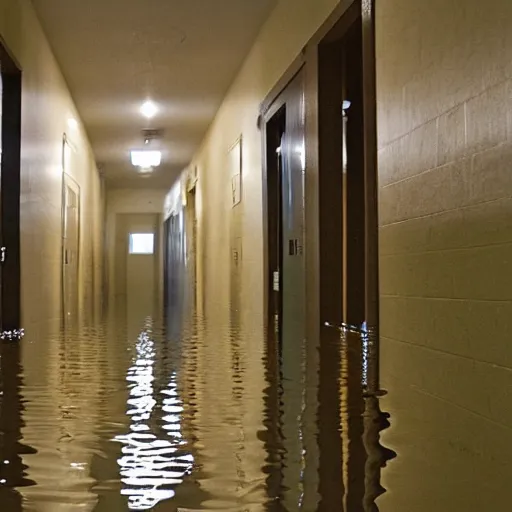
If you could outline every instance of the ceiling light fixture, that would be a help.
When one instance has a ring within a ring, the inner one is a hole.
[[[160,165],[161,161],[161,151],[151,150],[132,150],[131,153],[131,159],[132,165],[136,167],[145,168],[156,167]]]
[[[145,117],[149,119],[153,118],[157,113],[158,109],[155,103],[149,100],[143,103],[140,109],[141,114]]]

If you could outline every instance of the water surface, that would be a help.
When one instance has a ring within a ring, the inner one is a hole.
[[[262,330],[245,335],[237,326],[239,317],[233,312],[210,323],[198,317],[188,321],[114,318],[99,324],[50,335],[32,335],[29,329],[22,341],[4,340],[1,347],[0,416],[0,500],[2,512],[37,511],[84,511],[113,512],[131,510],[183,511],[209,510],[234,511],[376,511],[375,498],[384,491],[379,485],[380,470],[392,454],[379,445],[379,432],[388,426],[387,416],[380,412],[377,395],[362,396],[360,382],[354,382],[349,368],[350,346],[360,346],[360,340],[332,335],[332,343],[314,351],[299,339],[292,349],[271,342]]]

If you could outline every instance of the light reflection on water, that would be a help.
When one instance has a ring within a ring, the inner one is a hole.
[[[3,341],[0,360],[0,463],[0,494],[1,512],[41,511],[46,512],[76,511],[119,512],[126,510],[213,510],[244,512],[319,511],[376,512],[375,498],[384,491],[379,484],[380,470],[393,455],[379,445],[379,432],[389,426],[388,419],[379,409],[378,394],[363,395],[351,379],[350,360],[366,352],[364,340],[336,336],[319,350],[319,369],[312,364],[304,344],[295,351],[284,351],[265,339],[264,333],[242,333],[238,326],[239,310],[212,318],[183,321],[180,330],[141,318],[139,334],[126,333],[126,318],[110,319],[105,325],[82,329],[76,333],[32,336],[30,330],[22,342]],[[283,364],[284,353],[290,359]]]
[[[189,474],[193,466],[194,459],[192,454],[182,451],[181,447],[187,444],[182,438],[180,421],[183,409],[177,388],[176,371],[170,375],[168,387],[160,391],[162,398],[162,411],[167,414],[162,416],[162,434],[155,433],[151,426],[151,417],[157,404],[153,384],[154,380],[155,348],[150,331],[145,330],[139,335],[136,345],[136,356],[133,365],[129,368],[126,378],[130,392],[127,414],[131,418],[130,433],[116,436],[115,440],[123,444],[122,451],[123,455],[118,461],[120,468],[121,480],[124,486],[120,493],[128,497],[128,505],[131,510],[149,510],[161,501],[173,498],[175,494],[173,488],[181,483],[185,475]]]

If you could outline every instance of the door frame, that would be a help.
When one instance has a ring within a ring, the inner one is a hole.
[[[271,290],[267,279],[269,262],[268,255],[268,172],[266,156],[266,123],[281,106],[279,98],[282,92],[300,70],[304,68],[305,78],[306,128],[305,225],[304,251],[306,270],[306,336],[308,340],[328,341],[329,335],[323,323],[331,318],[324,318],[323,305],[331,301],[332,279],[332,265],[326,265],[327,250],[320,220],[329,189],[322,185],[322,170],[331,165],[337,157],[329,148],[329,132],[321,118],[329,107],[329,91],[325,89],[329,79],[329,46],[342,38],[357,17],[362,19],[362,45],[364,132],[365,244],[365,312],[366,322],[372,332],[372,359],[374,363],[368,377],[368,388],[377,390],[379,381],[378,361],[379,291],[378,260],[378,204],[376,93],[375,44],[375,0],[342,0],[306,45],[261,103],[258,125],[262,135],[262,177],[263,205],[262,211],[263,241],[264,299],[265,322],[268,326],[268,307]]]
[[[269,164],[270,152],[268,145],[269,125],[280,111],[284,110],[286,115],[286,107],[287,99],[286,92],[289,85],[298,77],[301,72],[304,73],[305,63],[302,53],[294,62],[273,90],[268,100],[265,100],[261,107],[260,112],[259,123],[262,136],[262,165],[263,185],[262,189],[263,215],[263,249],[264,287],[263,291],[264,307],[265,314],[264,318],[266,326],[270,326],[271,319],[269,315],[271,300],[271,295],[273,292],[271,284],[272,280],[270,269],[271,251],[276,248],[271,246],[270,241],[269,228],[269,173],[271,172]],[[278,307],[280,321],[282,321],[282,307]],[[282,282],[282,275],[279,277]],[[303,81],[305,86],[305,77]],[[306,245],[306,239],[303,244]],[[280,272],[282,274],[282,268],[281,267]]]
[[[77,313],[80,309],[80,276],[81,250],[81,189],[79,183],[75,180],[71,174],[66,171],[66,161],[65,157],[67,144],[71,151],[77,151],[64,132],[62,140],[62,169],[61,202],[61,321],[64,327],[66,314],[65,309],[65,236],[66,202],[66,189],[69,185],[76,191],[78,204],[77,206],[78,214],[77,241],[77,295],[76,299],[77,303]]]
[[[343,485],[342,448],[335,408],[340,408],[339,389],[334,385],[340,370],[341,357],[339,349],[340,332],[324,325],[334,311],[342,319],[344,303],[332,297],[333,279],[339,279],[340,292],[343,286],[343,262],[330,255],[329,237],[334,233],[341,238],[342,216],[337,225],[328,225],[337,192],[325,177],[328,171],[341,165],[341,138],[337,141],[331,125],[337,116],[341,131],[341,111],[332,113],[337,104],[332,102],[334,91],[341,81],[333,80],[336,56],[332,49],[343,37],[356,20],[361,20],[363,118],[364,122],[363,145],[364,161],[363,168],[365,221],[364,226],[365,253],[364,264],[364,313],[372,338],[368,348],[368,366],[366,378],[366,392],[370,395],[379,393],[379,321],[377,163],[377,140],[375,62],[375,0],[341,0],[328,18],[310,40],[261,104],[258,125],[262,134],[263,245],[264,297],[265,324],[269,325],[268,311],[270,294],[269,267],[268,207],[267,122],[279,107],[279,96],[298,71],[304,67],[306,114],[305,124],[306,152],[305,196],[305,231],[304,250],[306,274],[306,391],[307,409],[319,419],[319,434],[311,441],[310,450],[319,452],[319,492],[328,504],[337,503],[339,509],[343,509],[342,498],[350,493],[350,499],[360,494],[364,475],[359,475],[357,484],[342,492],[339,487]],[[271,386],[265,404],[272,417],[279,390],[275,389],[279,380],[279,363],[275,363],[275,348],[271,340],[266,345],[266,369]],[[279,425],[279,418],[269,420],[269,436]],[[362,403],[362,386],[351,399]],[[276,442],[270,439],[269,446]]]
[[[20,184],[21,164],[21,116],[22,72],[21,68],[0,37],[0,56],[2,80],[2,153],[0,195],[0,245],[7,249],[5,261],[1,266],[0,275],[1,296],[0,301],[0,314],[1,330],[6,331],[18,331],[21,326],[21,274],[20,251],[20,204],[21,188]]]
[[[280,80],[275,89],[275,96],[266,105],[262,106],[259,122],[262,135],[263,191],[263,206],[264,318],[266,331],[265,363],[269,384],[265,398],[265,405],[267,412],[265,445],[270,459],[275,463],[280,460],[279,466],[274,465],[274,470],[269,472],[267,483],[270,496],[276,496],[281,490],[285,478],[279,453],[285,450],[281,434],[283,426],[279,412],[283,398],[282,381],[283,294],[283,233],[282,194],[283,162],[279,160],[274,147],[269,145],[269,139],[274,135],[279,136],[280,126],[286,131],[287,118],[288,86],[304,72],[304,61],[300,55],[285,76]],[[279,273],[279,292],[274,289],[274,273],[276,265]],[[279,145],[282,141],[282,136],[274,142]],[[275,225],[271,228],[271,219],[275,219]],[[303,88],[305,80],[302,76]]]

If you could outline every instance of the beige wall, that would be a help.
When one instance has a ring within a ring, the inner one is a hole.
[[[140,189],[110,189],[107,193],[106,237],[107,270],[106,279],[107,294],[109,305],[113,306],[115,302],[116,284],[116,268],[117,264],[116,247],[116,233],[119,214],[152,214],[161,215],[163,208],[166,190]],[[160,221],[160,228],[156,235],[157,250],[156,255],[157,264],[156,279],[156,291],[159,297],[163,297],[162,254],[162,225]]]
[[[160,241],[158,235],[161,222],[160,214],[116,214],[115,275],[115,312],[123,316],[119,320],[126,315],[126,322],[128,339],[132,340],[136,338],[144,326],[147,317],[157,318],[161,312],[157,309],[162,306],[156,291],[159,289],[159,272],[158,274]],[[129,254],[129,237],[130,233],[154,233],[154,254]]]
[[[87,317],[94,302],[93,297],[101,290],[102,258],[102,186],[86,135],[82,128],[72,129],[68,124],[68,118],[79,119],[69,92],[29,1],[25,0],[0,0],[0,34],[8,49],[19,63],[23,71],[22,111],[21,176],[21,241],[22,307],[23,324],[29,333],[49,326],[58,327],[60,315],[62,149],[63,135],[65,131],[76,148],[80,164],[74,167],[73,176],[80,186],[82,214],[81,229],[80,303],[84,313]]]
[[[381,332],[382,384],[390,392],[383,405],[391,414],[392,427],[386,434],[384,442],[399,453],[384,473],[384,485],[391,490],[379,501],[382,512],[447,510],[458,511],[505,510],[509,508],[508,487],[512,471],[512,417],[510,404],[512,385],[512,169],[512,3],[501,0],[430,1],[386,0],[376,2],[380,211]]]

